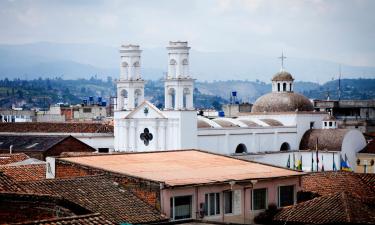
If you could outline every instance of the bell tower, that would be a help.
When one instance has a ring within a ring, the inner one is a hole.
[[[116,111],[128,111],[132,110],[144,101],[144,81],[141,76],[140,68],[141,52],[139,45],[134,45],[131,44],[127,45],[122,45],[119,50],[121,59],[120,68],[120,78],[117,82],[117,104]]]
[[[194,110],[193,98],[194,84],[194,79],[190,77],[189,66],[189,53],[190,47],[188,47],[188,42],[176,41],[177,42],[170,41],[167,48],[168,52],[168,72],[165,78],[165,110]]]

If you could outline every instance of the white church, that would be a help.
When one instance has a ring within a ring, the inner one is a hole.
[[[353,167],[356,160],[356,153],[365,147],[367,141],[359,130],[338,129],[335,119],[326,112],[315,112],[311,101],[304,96],[294,92],[294,77],[285,70],[282,63],[281,71],[275,74],[272,79],[272,92],[260,97],[254,104],[251,112],[235,118],[220,117],[212,119],[197,115],[193,101],[194,79],[190,76],[189,67],[189,47],[187,42],[170,42],[167,48],[168,58],[168,72],[165,78],[165,108],[161,110],[149,102],[144,100],[144,88],[145,82],[142,78],[140,71],[141,61],[141,48],[137,45],[124,45],[120,47],[121,67],[120,78],[117,82],[117,100],[114,116],[114,151],[143,151],[191,149],[199,149],[248,159],[279,166],[286,167],[289,158],[292,165],[296,164],[297,160],[301,160],[303,171],[328,170],[332,170],[334,163],[339,169],[340,165],[340,157],[346,156]],[[320,150],[317,155],[316,149]]]

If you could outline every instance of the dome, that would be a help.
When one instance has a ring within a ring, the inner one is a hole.
[[[312,104],[309,99],[304,96],[303,95],[291,92],[273,92],[264,95],[257,99],[252,108],[252,112],[284,112],[305,111],[313,111],[314,109]]]
[[[273,76],[272,81],[294,81],[294,79],[290,73],[284,70],[281,71],[277,73]]]

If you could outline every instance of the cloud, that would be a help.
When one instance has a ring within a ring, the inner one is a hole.
[[[96,0],[92,1],[84,0],[74,1],[21,0],[17,1],[0,1],[0,28],[3,32],[0,36],[0,43],[17,43],[47,41],[56,42],[84,43],[88,42],[116,46],[124,42],[134,42],[146,47],[163,47],[171,40],[188,40],[195,49],[213,52],[218,51],[235,51],[255,53],[263,55],[277,55],[283,50],[292,57],[319,58],[354,65],[375,66],[375,46],[372,42],[375,38],[375,16],[373,12],[375,8],[375,1],[367,0],[332,0],[328,1],[318,0],[304,1],[296,0],[179,0],[144,1],[128,0]]]

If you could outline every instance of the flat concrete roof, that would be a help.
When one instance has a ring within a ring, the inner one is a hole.
[[[91,156],[86,156],[59,158],[66,161],[83,165],[117,173],[164,183],[169,186],[179,186],[203,184],[226,182],[233,180],[237,181],[257,179],[264,179],[291,176],[296,176],[304,174],[304,173],[287,169],[239,159],[198,150],[179,150],[175,151],[162,151],[137,153],[114,154]]]

